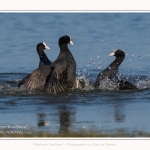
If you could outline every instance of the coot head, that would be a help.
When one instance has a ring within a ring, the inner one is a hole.
[[[122,57],[125,57],[125,53],[121,50],[119,49],[117,49],[108,56]]]
[[[50,49],[46,44],[45,42],[42,42],[38,44],[37,47],[37,51],[43,51],[45,49]]]
[[[59,44],[69,44],[73,45],[73,43],[70,36],[66,35],[62,36],[59,40]]]

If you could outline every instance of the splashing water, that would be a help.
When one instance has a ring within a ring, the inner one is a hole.
[[[120,81],[121,79],[125,81],[127,81],[136,86],[138,90],[139,89],[145,89],[150,88],[150,78],[146,76],[138,76],[134,75],[130,76],[129,75],[127,76],[119,75],[117,76]],[[97,87],[96,89],[99,89],[103,91],[118,91],[119,89],[119,85],[115,80],[111,80],[107,78],[103,80],[102,80],[98,88]],[[78,77],[78,79],[83,80],[84,80],[85,84],[85,87],[83,88],[79,87],[80,90],[86,90],[86,91],[90,90],[94,90],[95,89],[94,85],[93,87],[93,84],[96,79],[95,77],[94,79],[90,76],[85,76],[87,75],[83,73],[83,74]]]
[[[24,90],[23,88],[19,88],[17,87],[19,80],[23,77],[18,77],[18,76],[17,72],[15,76],[15,74],[13,74],[14,77],[16,76],[15,80],[14,78],[7,80],[8,79],[1,79],[0,84],[0,94],[3,95],[28,95],[43,94],[43,92],[32,90]],[[92,74],[91,74],[85,69],[81,70],[78,70],[77,77],[79,79],[84,81],[84,89],[79,83],[79,90],[84,91],[90,91],[95,90],[95,87],[93,85],[94,81],[95,83],[96,77],[98,75]],[[150,78],[146,76],[140,75],[131,75],[133,76],[127,75],[118,75],[118,78],[121,79],[128,81],[136,86],[137,86],[138,89],[145,89],[150,88]],[[101,83],[97,89],[99,89],[102,91],[118,91],[119,89],[118,84],[112,80],[106,79],[102,81],[101,82]],[[12,76],[10,73],[9,76]],[[7,75],[8,77],[8,74]]]
[[[141,80],[137,82],[136,85],[139,89],[145,89],[150,88],[150,80]]]

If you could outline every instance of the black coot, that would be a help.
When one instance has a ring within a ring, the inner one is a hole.
[[[65,91],[70,88],[73,88],[74,86],[75,81],[76,63],[73,56],[67,46],[69,43],[73,45],[73,42],[72,42],[70,37],[66,35],[62,37],[61,37],[58,42],[60,49],[60,53],[57,59],[49,65],[42,65],[27,76],[21,80],[18,86],[24,85],[24,88],[28,90],[44,90],[45,92],[52,93],[59,93],[63,91]]]
[[[127,89],[137,89],[137,87],[136,86],[132,84],[127,81],[123,81],[123,80],[118,78],[118,70],[120,65],[124,59],[125,58],[125,54],[122,50],[118,49],[116,50],[108,56],[115,56],[116,58],[108,67],[98,74],[97,78],[94,84],[93,84],[95,88],[99,87],[99,86],[103,80],[107,79],[111,81],[113,81],[117,83],[118,87],[120,90]]]
[[[39,67],[42,65],[50,65],[51,63],[51,62],[48,58],[44,52],[44,49],[50,49],[46,44],[45,42],[41,42],[43,43],[39,43],[37,46],[37,52],[39,56],[40,60]]]
[[[66,35],[60,38],[58,43],[60,48],[60,53],[58,57],[51,65],[51,69],[52,69],[47,79],[47,81],[45,85],[45,91],[49,93],[57,93],[62,91],[62,87],[63,89],[67,89],[74,88],[75,84],[76,72],[76,62],[72,54],[68,48],[68,45],[69,43],[73,45],[73,42],[71,41],[71,37],[70,37]]]

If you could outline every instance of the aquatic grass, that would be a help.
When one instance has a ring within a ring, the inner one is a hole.
[[[123,129],[121,129],[117,131],[114,134],[114,130],[113,132],[108,131],[104,132],[103,133],[99,131],[95,131],[89,130],[90,131],[85,131],[81,129],[82,130],[76,131],[70,131],[63,133],[49,133],[33,131],[31,130],[27,132],[25,132],[22,134],[15,133],[13,134],[0,134],[0,137],[3,138],[19,138],[17,137],[21,138],[36,137],[43,138],[47,137],[54,138],[64,137],[63,138],[67,137],[65,138],[71,137],[69,138],[74,137],[72,138],[81,137],[87,137],[85,138],[91,137],[102,138],[109,137],[120,138],[137,137],[150,137],[150,133],[147,133],[142,131],[134,130],[130,132]]]

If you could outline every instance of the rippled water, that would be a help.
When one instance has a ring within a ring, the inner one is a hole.
[[[138,130],[150,133],[150,122],[149,118],[150,112],[150,77],[149,73],[150,45],[150,13],[0,13],[0,34],[1,32],[0,41],[1,48],[0,69],[0,130],[3,130],[1,126],[14,125],[26,125],[28,129],[33,129],[39,131],[45,131],[51,133],[66,132],[71,130],[76,131],[81,129],[86,130],[94,129],[102,132],[109,131],[114,131],[121,129],[129,131]],[[18,82],[26,75],[38,67],[39,59],[36,50],[36,45],[40,42],[45,42],[51,49],[45,52],[51,61],[55,60],[59,53],[58,38],[66,34],[72,37],[72,41],[74,42],[74,46],[69,45],[69,48],[74,56],[77,63],[77,77],[82,77],[87,81],[86,90],[78,90],[56,95],[51,95],[36,91],[29,91],[17,88]],[[131,90],[119,91],[112,87],[96,90],[89,86],[89,82],[95,80],[98,73],[109,65],[115,58],[108,55],[117,48],[121,49],[126,53],[126,57],[120,67],[119,73],[121,77],[137,85],[138,90]]]

